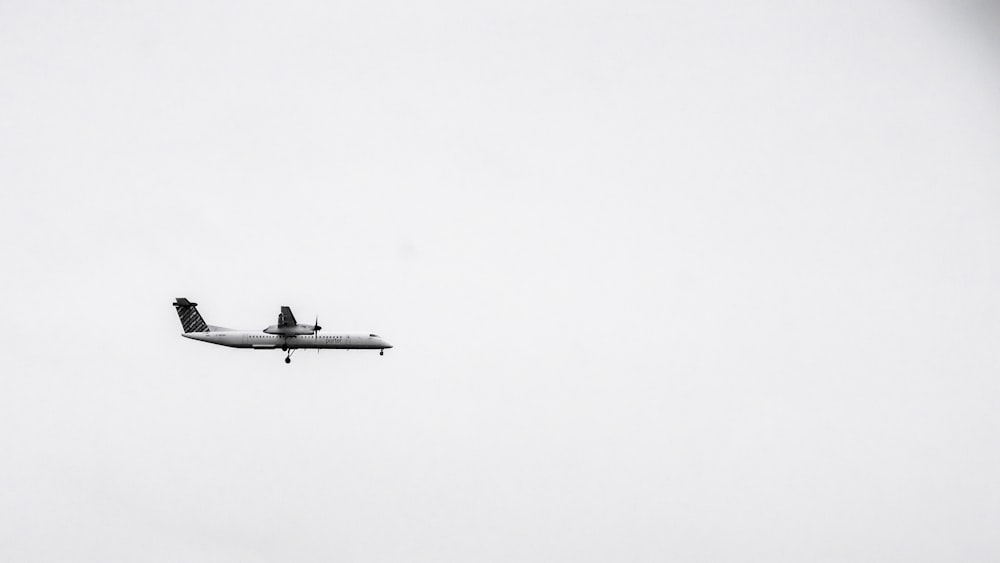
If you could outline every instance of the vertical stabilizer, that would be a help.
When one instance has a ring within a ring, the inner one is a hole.
[[[196,332],[208,332],[209,328],[201,316],[197,309],[197,303],[193,303],[185,298],[177,298],[173,305],[176,309],[182,326],[185,333]]]

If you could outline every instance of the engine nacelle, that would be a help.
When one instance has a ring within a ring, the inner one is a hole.
[[[275,335],[294,336],[313,335],[316,331],[316,327],[313,325],[307,325],[298,324],[291,326],[286,326],[272,325],[263,330],[264,333]]]

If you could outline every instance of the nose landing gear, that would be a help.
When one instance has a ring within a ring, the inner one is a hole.
[[[383,356],[384,354],[384,349],[380,349],[380,356]]]

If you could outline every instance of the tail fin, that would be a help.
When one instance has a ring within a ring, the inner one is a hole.
[[[196,332],[208,332],[209,328],[197,310],[197,303],[193,303],[185,298],[177,298],[173,305],[176,309],[185,333]]]

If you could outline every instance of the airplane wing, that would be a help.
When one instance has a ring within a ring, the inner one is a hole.
[[[292,326],[296,326],[297,324],[296,320],[289,306],[281,306],[281,312],[278,317],[278,326],[281,327]]]

